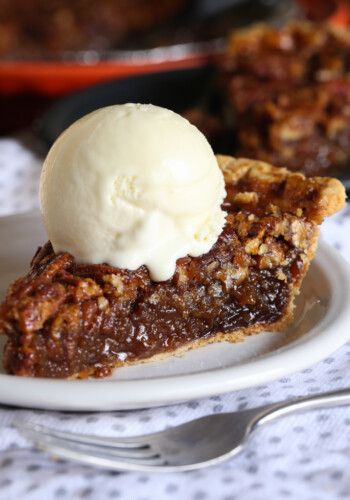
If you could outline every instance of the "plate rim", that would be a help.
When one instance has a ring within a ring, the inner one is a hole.
[[[309,330],[306,335],[292,342],[285,347],[262,355],[255,359],[241,362],[233,366],[207,370],[202,372],[157,377],[145,379],[135,379],[73,380],[22,378],[0,373],[0,402],[8,405],[60,411],[105,411],[138,409],[177,403],[225,393],[261,385],[302,370],[320,361],[338,349],[350,339],[350,265],[338,251],[320,239],[314,261],[322,270],[329,284],[330,292],[329,307],[320,321]],[[11,224],[20,218],[37,218],[41,212],[35,211],[1,217],[0,222]],[[53,393],[49,400],[44,398]]]

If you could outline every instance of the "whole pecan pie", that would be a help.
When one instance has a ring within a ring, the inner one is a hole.
[[[28,275],[13,282],[0,309],[0,332],[8,337],[4,355],[4,362],[7,373],[23,376],[65,378],[109,375],[114,367],[159,359],[216,341],[240,341],[246,336],[266,330],[280,330],[292,319],[294,299],[316,249],[319,226],[323,219],[343,207],[345,196],[343,185],[337,180],[323,177],[307,178],[300,174],[257,161],[218,156],[218,163],[224,174],[227,194],[223,207],[228,213],[226,224],[218,240],[206,255],[178,259],[174,275],[166,281],[156,283],[150,279],[148,269],[143,265],[135,271],[115,268],[108,265],[78,265],[69,253],[55,254],[49,241],[33,257]]]

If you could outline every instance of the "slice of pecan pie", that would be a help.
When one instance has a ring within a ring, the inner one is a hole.
[[[238,155],[270,162],[277,166],[282,166],[294,171],[300,171],[309,176],[320,175],[345,175],[349,169],[350,155],[350,76],[349,68],[350,46],[350,29],[336,29],[330,25],[295,21],[277,29],[267,25],[258,25],[233,33],[229,40],[223,70],[226,93],[231,110],[226,110],[227,114],[236,119],[236,151]]]
[[[218,156],[218,161],[225,178],[227,194],[224,207],[228,214],[226,224],[217,242],[208,253],[197,257],[185,257],[178,260],[175,273],[169,280],[160,283],[151,281],[147,268],[143,266],[134,271],[115,268],[108,265],[78,265],[68,252],[56,255],[49,242],[37,251],[27,276],[13,283],[0,309],[0,332],[8,336],[4,361],[7,373],[25,376],[67,378],[65,377],[108,376],[113,367],[159,359],[216,341],[240,341],[246,336],[265,330],[280,330],[292,319],[293,302],[316,248],[319,225],[323,219],[343,207],[345,195],[341,182],[330,178],[311,178],[257,161]]]

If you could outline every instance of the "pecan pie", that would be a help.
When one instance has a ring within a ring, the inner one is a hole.
[[[49,241],[39,249],[33,259],[29,273],[12,284],[0,309],[0,332],[8,336],[3,363],[8,373],[25,376],[65,378],[109,375],[113,367],[160,359],[193,348],[219,341],[239,342],[246,336],[266,330],[280,330],[292,319],[293,303],[316,247],[319,225],[323,219],[343,207],[345,195],[340,181],[324,177],[309,178],[262,162],[218,156],[218,161],[225,178],[227,196],[223,205],[228,214],[226,224],[218,240],[207,254],[179,259],[173,276],[167,281],[155,282],[150,279],[148,269],[143,265],[135,271],[115,268],[108,265],[78,265],[69,253],[55,254]]]
[[[49,57],[60,55],[65,52],[90,50],[99,51],[115,49],[131,35],[142,34],[181,13],[190,0],[101,0],[97,3],[93,0],[52,0],[48,2],[44,0],[0,0],[0,56],[10,58],[24,58]]]
[[[326,25],[303,22],[293,22],[279,29],[261,24],[233,34],[228,43],[227,53],[223,66],[225,87],[231,107],[231,117],[235,116],[237,141],[235,155],[267,161],[277,166],[283,166],[295,171],[300,171],[307,175],[339,175],[349,168],[350,156],[350,75],[349,68],[350,46],[350,29],[339,29]]]

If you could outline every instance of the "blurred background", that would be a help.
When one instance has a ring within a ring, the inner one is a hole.
[[[205,65],[224,50],[226,34],[232,29],[249,24],[257,20],[269,20],[293,16],[294,6],[287,0],[103,0],[97,3],[93,0],[0,0],[0,104],[3,112],[0,124],[0,134],[7,134],[29,125],[53,102],[59,97],[102,82],[148,72]]]
[[[343,36],[335,41],[329,31],[321,44],[318,35],[297,31],[280,33],[273,42],[271,34],[249,39],[243,49],[230,41],[236,33],[261,23],[275,30],[281,30],[290,23],[308,21],[318,26],[324,23],[333,27],[347,26],[350,21],[350,3],[345,0],[102,0],[0,0],[0,136],[7,136],[29,131],[42,141],[43,154],[63,129],[80,116],[101,106],[131,101],[150,102],[168,107],[182,113],[205,133],[216,151],[233,154],[240,152],[285,164],[292,168],[315,173],[315,164],[304,167],[316,149],[324,146],[324,155],[315,162],[327,169],[334,160],[327,144],[319,137],[313,145],[303,143],[304,157],[298,162],[289,161],[285,153],[281,156],[271,127],[268,146],[275,151],[270,158],[260,136],[251,124],[245,124],[244,130],[237,130],[237,117],[245,119],[235,100],[243,98],[244,102],[256,102],[256,93],[247,97],[232,89],[241,73],[246,75],[245,85],[254,78],[271,89],[265,100],[277,105],[271,92],[279,93],[274,82],[279,81],[291,88],[290,81],[277,75],[288,65],[285,58],[295,57],[300,44],[308,73],[314,65],[316,45],[318,58],[326,45],[332,45],[334,54],[341,52],[341,62],[328,52],[323,58],[322,69],[342,65],[341,75],[332,76],[333,88],[327,88],[327,93],[338,97],[329,99],[327,110],[332,107],[332,131],[339,126],[339,108],[347,103],[348,93],[334,90],[334,80],[347,80],[350,45]],[[256,53],[269,74],[263,74],[256,64],[247,71],[246,56],[255,51],[258,44],[260,48]],[[350,151],[350,126],[337,140]],[[291,126],[294,141],[296,118],[288,122],[289,137]],[[257,126],[261,126],[262,114],[257,115],[255,106],[254,115]],[[297,99],[300,110],[306,98],[298,95]],[[273,118],[269,103],[269,123],[275,122],[276,112]],[[276,106],[286,115],[286,104]],[[337,162],[345,163],[337,151]],[[286,46],[288,36],[294,48]],[[309,127],[304,121],[297,129]],[[312,80],[313,89],[318,77]],[[305,85],[305,79],[297,85]]]
[[[92,0],[0,0],[0,104],[3,111],[0,121],[0,134],[7,134],[29,125],[53,102],[59,97],[102,82],[137,74],[181,68],[202,66],[212,62],[213,58],[224,51],[226,35],[233,29],[261,20],[275,21],[282,18],[293,17],[296,8],[289,0],[104,0],[97,3]]]

